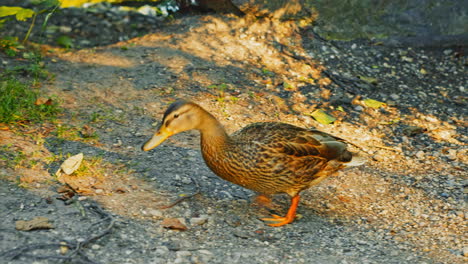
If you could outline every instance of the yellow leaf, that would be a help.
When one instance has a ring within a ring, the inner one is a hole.
[[[324,111],[322,109],[318,109],[316,110],[310,114],[314,119],[320,123],[325,124],[329,124],[334,122],[335,120],[336,122],[336,118],[328,114]]]
[[[378,108],[386,106],[386,103],[382,102],[372,99],[367,99],[363,100],[364,104],[369,107],[378,109]]]
[[[0,17],[15,15],[17,20],[20,21],[24,21],[34,15],[34,11],[30,9],[20,8],[22,7],[16,7],[0,6]]]

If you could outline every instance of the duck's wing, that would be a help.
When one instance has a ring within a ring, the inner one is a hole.
[[[346,162],[351,160],[351,154],[346,149],[347,145],[344,140],[324,132],[312,129],[310,130],[283,123],[275,123],[254,123],[233,134],[233,138],[238,142],[247,148],[252,147],[261,152],[267,152],[286,155],[292,157],[314,157],[327,160],[337,160]]]

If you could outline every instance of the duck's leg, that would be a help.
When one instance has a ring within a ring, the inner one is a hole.
[[[293,222],[296,216],[296,210],[298,206],[300,198],[298,194],[291,198],[291,204],[289,209],[285,217],[283,217],[276,215],[272,215],[272,218],[262,218],[263,221],[273,221],[278,223],[267,224],[270,226],[277,227],[285,225],[290,223]]]

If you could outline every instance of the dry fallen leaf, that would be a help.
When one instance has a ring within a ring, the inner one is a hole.
[[[66,243],[67,242],[62,242],[64,241],[60,242],[60,252],[63,256],[64,255],[68,252],[69,249]]]
[[[53,102],[52,99],[48,98],[41,97],[37,98],[34,104],[37,105],[50,105],[48,106],[52,105]]]
[[[57,188],[57,192],[62,194],[61,196],[56,199],[58,199],[63,201],[67,201],[71,199],[75,196],[75,191],[68,186],[67,185],[63,185]]]
[[[28,221],[20,220],[16,221],[16,229],[22,231],[27,231],[39,229],[52,229],[53,227],[48,218],[46,217],[36,217],[33,219]]]
[[[79,168],[83,159],[83,153],[79,153],[79,154],[69,157],[68,159],[64,161],[60,167],[60,170],[56,173],[59,173],[61,169],[65,174],[69,175],[71,174]]]
[[[161,224],[164,228],[178,230],[183,231],[187,230],[187,226],[186,226],[180,222],[180,220],[176,218],[165,218],[161,223]]]
[[[94,136],[96,131],[93,127],[86,125],[84,125],[81,131],[80,131],[83,137],[86,138],[90,138]]]

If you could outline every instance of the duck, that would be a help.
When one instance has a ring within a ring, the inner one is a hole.
[[[291,200],[289,208],[285,216],[274,215],[261,219],[271,226],[278,227],[290,224],[295,220],[300,199],[300,192],[317,184],[335,172],[345,167],[361,165],[363,162],[362,157],[356,160],[357,155],[348,150],[349,141],[315,129],[308,129],[281,122],[263,122],[253,123],[229,135],[221,124],[214,116],[199,105],[189,100],[178,99],[169,106],[163,116],[162,121],[156,132],[142,147],[143,152],[154,149],[170,137],[179,133],[190,130],[199,130],[200,136],[201,154],[207,166],[217,175],[225,180],[256,192],[265,197],[276,194],[284,193],[290,196]]]

